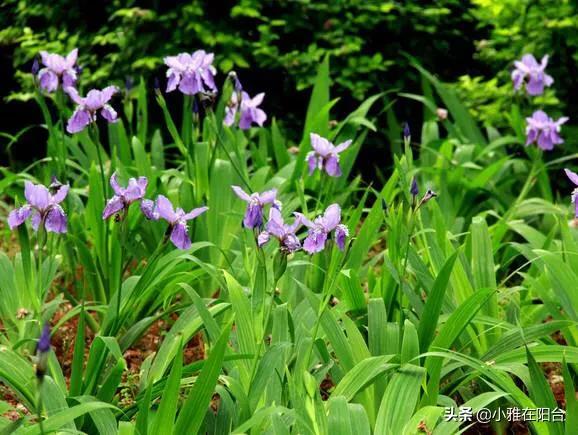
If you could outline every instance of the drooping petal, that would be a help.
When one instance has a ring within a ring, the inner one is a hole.
[[[260,247],[269,242],[270,238],[270,236],[268,232],[267,231],[263,231],[258,235],[257,242],[259,247]]]
[[[160,217],[164,219],[168,222],[172,224],[176,221],[177,217],[171,202],[163,195],[158,195],[156,203],[156,209]]]
[[[323,217],[325,230],[328,232],[332,231],[336,226],[340,224],[341,220],[341,210],[339,204],[331,204],[326,210]]]
[[[271,234],[280,239],[285,235],[285,231],[284,222],[280,212],[276,208],[271,208],[269,214],[269,219],[266,225],[267,232]]]
[[[105,104],[101,110],[100,112],[104,119],[111,123],[114,123],[118,121],[118,116],[116,111],[110,106],[111,105]]]
[[[540,148],[544,150],[552,150],[554,147],[554,143],[552,140],[552,136],[543,132],[538,136],[537,141],[537,143]]]
[[[226,126],[232,126],[234,123],[237,110],[237,105],[227,105],[225,109],[225,116],[223,121]]]
[[[517,69],[516,69],[512,72],[511,76],[514,87],[515,90],[519,90],[521,87],[523,83],[524,77],[525,77],[523,73],[522,73]]]
[[[141,206],[140,207],[142,212],[148,220],[157,220],[159,219],[159,215],[156,209],[154,201],[146,199],[141,202]]]
[[[202,90],[202,85],[200,82],[200,78],[195,74],[185,74],[181,79],[178,86],[179,90],[184,94],[189,95],[194,95]]]
[[[534,96],[540,95],[543,93],[544,89],[544,81],[530,76],[530,78],[528,81],[526,85],[526,89],[529,95]]]
[[[250,195],[245,192],[241,187],[233,185],[231,187],[237,196],[241,199],[248,202],[252,200],[251,199]]]
[[[8,224],[11,230],[21,225],[30,215],[32,209],[30,205],[25,205],[10,212],[8,216]]]
[[[261,227],[263,220],[262,209],[262,205],[253,203],[249,203],[247,207],[243,221],[245,228],[251,229]]]
[[[31,220],[31,224],[33,229],[36,231],[38,230],[41,220],[41,216],[39,212],[35,210],[32,213]]]
[[[211,68],[204,68],[200,73],[201,76],[204,83],[210,90],[214,92],[218,90],[217,89],[214,79],[214,76]]]
[[[69,191],[69,185],[63,185],[58,188],[58,189],[54,195],[52,195],[51,202],[51,203],[58,204],[62,202],[66,197]]]
[[[108,201],[106,205],[102,215],[102,219],[108,219],[108,218],[124,209],[125,203],[122,198],[122,197],[115,195]]]
[[[339,158],[335,155],[331,154],[325,161],[325,163],[324,167],[327,174],[334,177],[338,177],[342,175],[342,172],[339,163]]]
[[[62,84],[63,88],[75,86],[77,78],[77,74],[75,70],[73,69],[69,69],[65,71],[64,71],[62,75]]]
[[[45,68],[40,70],[38,75],[40,87],[47,92],[53,92],[57,90],[59,81],[58,77],[52,70]]]
[[[340,224],[335,228],[334,237],[336,243],[339,249],[343,251],[345,246],[345,241],[349,234],[348,228],[344,225]]]
[[[45,227],[48,232],[61,233],[67,233],[67,219],[66,215],[63,209],[58,205],[56,205],[51,208],[46,217],[45,222]]]
[[[327,238],[327,232],[316,229],[312,229],[308,234],[303,244],[303,248],[307,253],[312,254],[322,251],[324,249]]]
[[[29,181],[25,181],[25,197],[30,205],[38,210],[45,210],[48,206],[50,202],[50,194],[48,189],[44,186],[40,184],[36,185]]]
[[[188,221],[194,219],[208,210],[209,208],[205,206],[197,208],[196,208],[192,210],[188,213],[183,216],[182,218],[186,221]]]
[[[265,112],[261,109],[259,108],[255,108],[254,111],[253,115],[253,119],[256,124],[260,126],[263,126],[264,122],[267,120],[267,116]]]
[[[188,235],[188,231],[186,225],[181,223],[177,223],[172,229],[170,238],[173,244],[178,248],[184,250],[191,248],[191,241]]]
[[[179,84],[181,79],[181,75],[175,71],[171,69],[170,68],[167,72],[167,76],[168,78],[166,91],[167,93],[171,92],[175,90]]]
[[[578,174],[570,170],[565,168],[564,170],[567,177],[577,186],[578,186]]]
[[[282,248],[286,251],[290,253],[297,252],[300,248],[301,250],[301,243],[299,239],[295,234],[291,233],[290,233],[285,235],[285,236],[282,240]]]
[[[306,158],[308,165],[309,175],[313,174],[318,164],[317,159],[316,153],[312,151],[307,154]]]
[[[247,130],[251,128],[251,125],[253,121],[253,119],[249,110],[245,110],[241,112],[241,115],[239,121],[239,128],[243,130]]]
[[[527,135],[525,144],[528,145],[534,142],[535,142],[536,139],[538,134],[538,130],[534,128],[528,128],[526,131],[526,135]]]
[[[77,108],[72,115],[67,124],[67,132],[71,134],[77,133],[83,130],[87,126],[89,125],[92,119],[90,114],[87,110],[80,108],[82,107],[77,107]]]

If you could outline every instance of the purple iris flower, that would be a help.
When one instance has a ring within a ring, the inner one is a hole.
[[[419,193],[419,187],[417,181],[418,180],[414,177],[413,177],[410,189],[410,193],[414,199],[416,198]]]
[[[77,73],[75,67],[78,55],[78,51],[75,47],[66,57],[57,54],[49,53],[45,51],[40,51],[41,60],[45,67],[38,72],[38,79],[41,88],[48,92],[53,92],[57,90],[60,82],[62,82],[62,88],[74,87],[77,79]]]
[[[189,95],[193,95],[206,92],[205,86],[213,92],[217,90],[214,80],[216,70],[212,64],[214,59],[214,53],[207,53],[203,50],[198,50],[191,54],[187,53],[182,53],[176,56],[169,56],[164,58],[164,63],[169,67],[166,74],[168,80],[166,92],[171,92],[178,88],[183,94]]]
[[[269,214],[269,219],[265,227],[265,231],[261,232],[258,237],[258,245],[260,247],[269,242],[271,235],[279,240],[281,251],[287,254],[295,252],[301,248],[301,244],[299,238],[294,234],[302,224],[301,219],[298,215],[294,220],[293,224],[289,225],[285,224],[280,212],[277,208],[271,207]]]
[[[342,172],[339,163],[339,153],[340,153],[349,147],[352,141],[348,140],[336,146],[331,143],[328,139],[322,137],[312,132],[310,135],[313,151],[309,152],[306,158],[308,164],[310,176],[317,169],[326,171],[328,175],[335,177],[341,176]]]
[[[51,337],[50,332],[50,328],[48,323],[49,322],[45,323],[39,339],[37,343],[37,353],[47,353],[50,349],[50,341]]]
[[[540,95],[544,92],[544,87],[548,87],[552,85],[554,80],[551,76],[545,73],[545,69],[547,65],[549,56],[545,55],[539,65],[533,54],[527,54],[522,57],[521,61],[514,61],[515,68],[511,75],[515,90],[519,90],[524,83],[527,93],[532,96]]]
[[[48,188],[40,184],[36,185],[29,181],[26,181],[24,194],[27,201],[27,204],[11,212],[8,217],[8,223],[11,230],[23,224],[28,217],[32,216],[32,226],[34,230],[38,230],[39,226],[43,225],[48,232],[61,233],[66,233],[67,229],[67,217],[62,208],[59,204],[64,200],[69,190],[69,185],[63,185],[52,195]]]
[[[194,209],[187,213],[181,208],[174,209],[172,204],[169,199],[162,195],[158,195],[156,203],[150,200],[143,200],[141,203],[141,209],[143,213],[148,219],[155,220],[161,218],[165,220],[169,223],[170,239],[175,246],[180,249],[185,250],[191,248],[191,241],[188,234],[187,222],[197,217],[209,209],[206,207],[202,207]]]
[[[325,247],[329,234],[333,231],[333,238],[340,250],[343,250],[345,246],[345,241],[349,234],[348,228],[341,223],[341,210],[338,204],[332,204],[326,209],[324,214],[318,217],[312,222],[300,213],[295,213],[302,223],[310,229],[303,245],[303,249],[310,254],[316,253],[322,251]]]
[[[276,200],[277,189],[273,189],[262,193],[253,193],[249,195],[238,186],[231,186],[237,196],[248,203],[243,222],[245,227],[249,229],[258,228],[262,226],[263,220],[263,209],[266,204],[271,203],[274,207],[279,208],[279,204]]]
[[[572,181],[572,183],[576,186],[572,192],[571,197],[571,202],[574,204],[575,208],[575,217],[578,218],[578,200],[577,202],[578,196],[578,174],[577,174],[572,171],[568,169],[564,169],[565,172],[567,177]]]
[[[126,188],[121,187],[118,183],[116,172],[111,175],[110,184],[115,194],[107,203],[103,212],[102,217],[103,219],[107,219],[111,216],[123,210],[128,210],[130,204],[143,198],[147,187],[147,177],[139,177],[138,180],[134,178],[130,178]]]
[[[526,141],[526,145],[536,142],[539,147],[544,150],[552,150],[556,144],[560,144],[564,142],[560,135],[561,125],[568,121],[569,117],[562,117],[555,121],[544,112],[538,109],[531,117],[526,118],[527,123],[526,130],[527,139]]]
[[[45,323],[38,341],[37,343],[36,350],[37,361],[36,368],[36,375],[39,380],[42,381],[46,372],[48,363],[48,355],[51,346],[50,342],[51,338],[49,323]]]
[[[411,133],[409,123],[405,122],[403,126],[403,135],[404,141],[409,141],[411,137]]]
[[[100,111],[101,116],[109,122],[116,122],[118,119],[117,113],[108,103],[114,94],[118,92],[118,88],[114,86],[109,86],[101,90],[94,89],[89,91],[85,98],[79,96],[78,91],[72,87],[65,88],[65,90],[77,105],[76,109],[68,121],[67,130],[71,134],[80,132],[89,124],[96,121],[96,113]]]
[[[267,118],[266,113],[258,107],[262,102],[265,95],[264,93],[258,93],[255,97],[251,98],[244,90],[241,94],[241,101],[239,104],[239,93],[235,92],[232,94],[231,99],[225,110],[224,124],[230,126],[234,124],[237,112],[240,111],[239,126],[243,131],[249,129],[253,123],[262,126]]]

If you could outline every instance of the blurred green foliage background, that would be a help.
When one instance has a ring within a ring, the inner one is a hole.
[[[528,51],[537,55],[552,54],[548,71],[557,82],[537,103],[556,112],[573,113],[577,104],[572,97],[577,90],[578,5],[567,0],[485,0],[395,1],[337,0],[326,2],[307,0],[264,0],[118,1],[97,2],[65,0],[40,1],[5,0],[0,8],[0,51],[9,65],[2,78],[6,86],[2,96],[9,101],[31,99],[30,65],[40,50],[64,53],[74,47],[80,48],[81,86],[104,86],[112,80],[119,85],[143,75],[151,85],[153,76],[164,78],[163,56],[203,48],[216,54],[216,64],[222,76],[232,69],[237,70],[250,93],[267,91],[266,108],[289,123],[303,119],[306,96],[294,91],[309,88],[318,65],[327,53],[331,55],[332,97],[342,98],[337,112],[348,113],[364,98],[384,90],[421,91],[419,74],[409,66],[408,55],[415,57],[425,68],[435,73],[443,80],[453,83],[476,118],[485,124],[499,127],[505,124],[512,93],[509,75],[513,60]],[[419,115],[406,107],[400,118],[412,120]]]

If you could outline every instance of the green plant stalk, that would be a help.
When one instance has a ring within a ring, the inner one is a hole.
[[[127,237],[127,228],[128,212],[128,208],[125,208],[122,219],[121,224],[120,234],[121,244],[120,254],[121,256],[120,261],[121,269],[118,282],[116,312],[115,323],[120,321],[120,312],[122,292],[123,273],[124,269],[123,267],[125,256],[125,248]],[[118,328],[115,324],[115,330],[116,328],[119,332],[122,325],[118,325]]]
[[[262,310],[264,314],[262,331],[263,333],[260,341],[259,342],[258,348],[254,358],[250,378],[252,383],[256,373],[261,352],[263,348],[267,331],[267,327],[274,302],[274,297],[276,289],[277,284],[280,278],[278,279],[274,278],[270,295],[271,299],[271,303],[267,304],[267,297],[263,297]],[[264,262],[265,259],[263,250],[259,248],[262,253],[263,259],[263,263],[261,263],[261,267],[265,268],[265,277],[267,276],[266,271],[266,265]]]
[[[407,264],[409,255],[409,251],[412,239],[414,235],[415,221],[415,214],[417,209],[412,207],[410,211],[407,241],[402,266],[398,272],[400,281],[399,286],[398,297],[399,319],[399,323],[400,329],[403,327],[404,317],[402,305],[403,297],[403,287],[407,270]]]
[[[229,151],[223,140],[219,130],[216,125],[216,119],[213,113],[212,120],[214,122],[208,123],[212,126],[215,136],[216,140],[216,144],[220,145],[224,152],[227,157],[231,163],[234,169],[245,186],[248,190],[250,194],[253,192],[251,188],[250,184],[246,177],[244,172],[240,168],[231,156]]]
[[[315,344],[315,340],[319,331],[322,316],[329,302],[332,293],[328,290],[320,303],[316,320],[313,330],[312,337],[312,341],[307,353],[307,357],[305,360],[306,364],[308,364],[312,356],[313,348]],[[332,280],[330,284],[327,288],[330,289],[334,287],[338,274]],[[346,258],[346,256],[343,257]]]
[[[38,315],[41,315],[42,303],[42,297],[41,299],[43,285],[42,280],[43,253],[46,238],[46,231],[44,227],[44,221],[41,221],[38,227],[37,238],[38,251],[37,264],[37,291],[36,296],[33,302]]]
[[[41,92],[38,86],[35,86],[35,98],[40,108],[49,133],[48,140],[48,145],[47,149],[48,153],[51,157],[52,163],[54,167],[54,173],[59,173],[59,159],[57,150],[59,146],[54,142],[57,138],[55,132],[53,121],[44,96]]]
[[[38,382],[38,391],[37,410],[38,421],[40,432],[41,435],[45,434],[43,426],[42,409],[43,408],[42,401],[42,382],[40,379]]]
[[[98,129],[97,125],[94,123],[89,126],[89,136],[95,147],[98,161],[103,195],[103,201],[102,210],[106,207],[107,200],[106,187],[105,172],[100,142]],[[109,267],[109,227],[108,222],[103,223],[105,227],[104,248],[104,264],[102,277],[105,289],[108,289],[108,295],[106,290],[103,292],[107,295],[106,300],[110,297],[110,287],[108,281],[107,271]]]
[[[60,167],[59,177],[63,180],[66,178],[66,162],[67,158],[66,143],[66,136],[64,126],[64,119],[63,114],[65,106],[64,93],[59,87],[56,95],[58,112],[59,112],[60,126],[61,140],[57,141],[58,147],[58,151]]]
[[[540,150],[535,153],[531,153],[532,161],[532,166],[524,184],[519,194],[514,203],[494,226],[495,230],[493,235],[494,251],[501,242],[507,231],[507,226],[511,216],[513,215],[519,205],[526,197],[536,181],[536,177],[540,170],[539,167],[542,160],[542,152]]]

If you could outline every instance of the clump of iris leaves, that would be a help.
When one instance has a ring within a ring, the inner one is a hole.
[[[455,434],[470,424],[444,420],[446,408],[555,408],[557,403],[541,363],[556,363],[556,381],[565,387],[566,422],[528,422],[534,434],[573,434],[578,426],[578,411],[574,388],[578,365],[577,328],[578,237],[566,195],[561,200],[551,186],[572,163],[569,153],[556,160],[534,146],[525,147],[524,119],[533,110],[513,102],[507,130],[480,129],[450,89],[416,65],[424,79],[424,95],[400,94],[423,103],[425,120],[419,138],[402,129],[385,94],[372,96],[344,119],[333,120],[328,59],[319,65],[299,143],[290,143],[270,112],[265,125],[244,129],[224,124],[236,81],[223,79],[219,93],[193,99],[184,95],[182,117],[168,110],[163,89],[149,89],[143,82],[111,100],[120,118],[112,124],[102,119],[75,134],[67,134],[66,123],[75,110],[62,92],[36,92],[49,134],[46,156],[19,173],[1,167],[0,191],[4,221],[0,271],[0,378],[5,388],[26,410],[16,421],[0,418],[0,425],[6,433],[175,434],[215,433],[326,434]],[[369,130],[388,130],[395,164],[382,170],[385,182],[379,190],[351,171]],[[313,254],[297,248],[317,229],[314,219],[335,203],[340,207],[341,232]],[[353,141],[339,156],[339,177],[310,165],[311,132],[336,144]],[[134,375],[127,378],[126,354],[162,319],[171,326]],[[288,249],[283,240],[259,243],[271,211],[288,225],[301,215],[312,227],[301,227]],[[48,185],[50,210],[20,209],[22,223],[10,232],[7,212],[25,205],[24,181],[29,186]],[[77,325],[66,378],[51,341],[64,325]],[[199,334],[206,359],[184,364],[183,349]],[[250,193],[276,189],[276,199],[265,204],[251,203]],[[163,113],[165,125],[153,131],[148,122],[151,106]],[[143,210],[128,197],[131,184],[148,201]],[[47,226],[63,230],[62,214],[49,224],[54,209],[66,213],[66,231],[46,231]],[[375,125],[371,112],[387,112],[388,125]],[[158,197],[183,209],[163,213]],[[506,431],[509,423],[503,420],[492,423],[498,434]],[[262,221],[249,214],[251,204],[261,207]],[[247,201],[242,201],[230,186],[240,186]],[[0,410],[9,412],[14,404],[1,401]],[[184,219],[184,213],[197,208],[195,219]],[[159,212],[173,217],[159,223]]]

